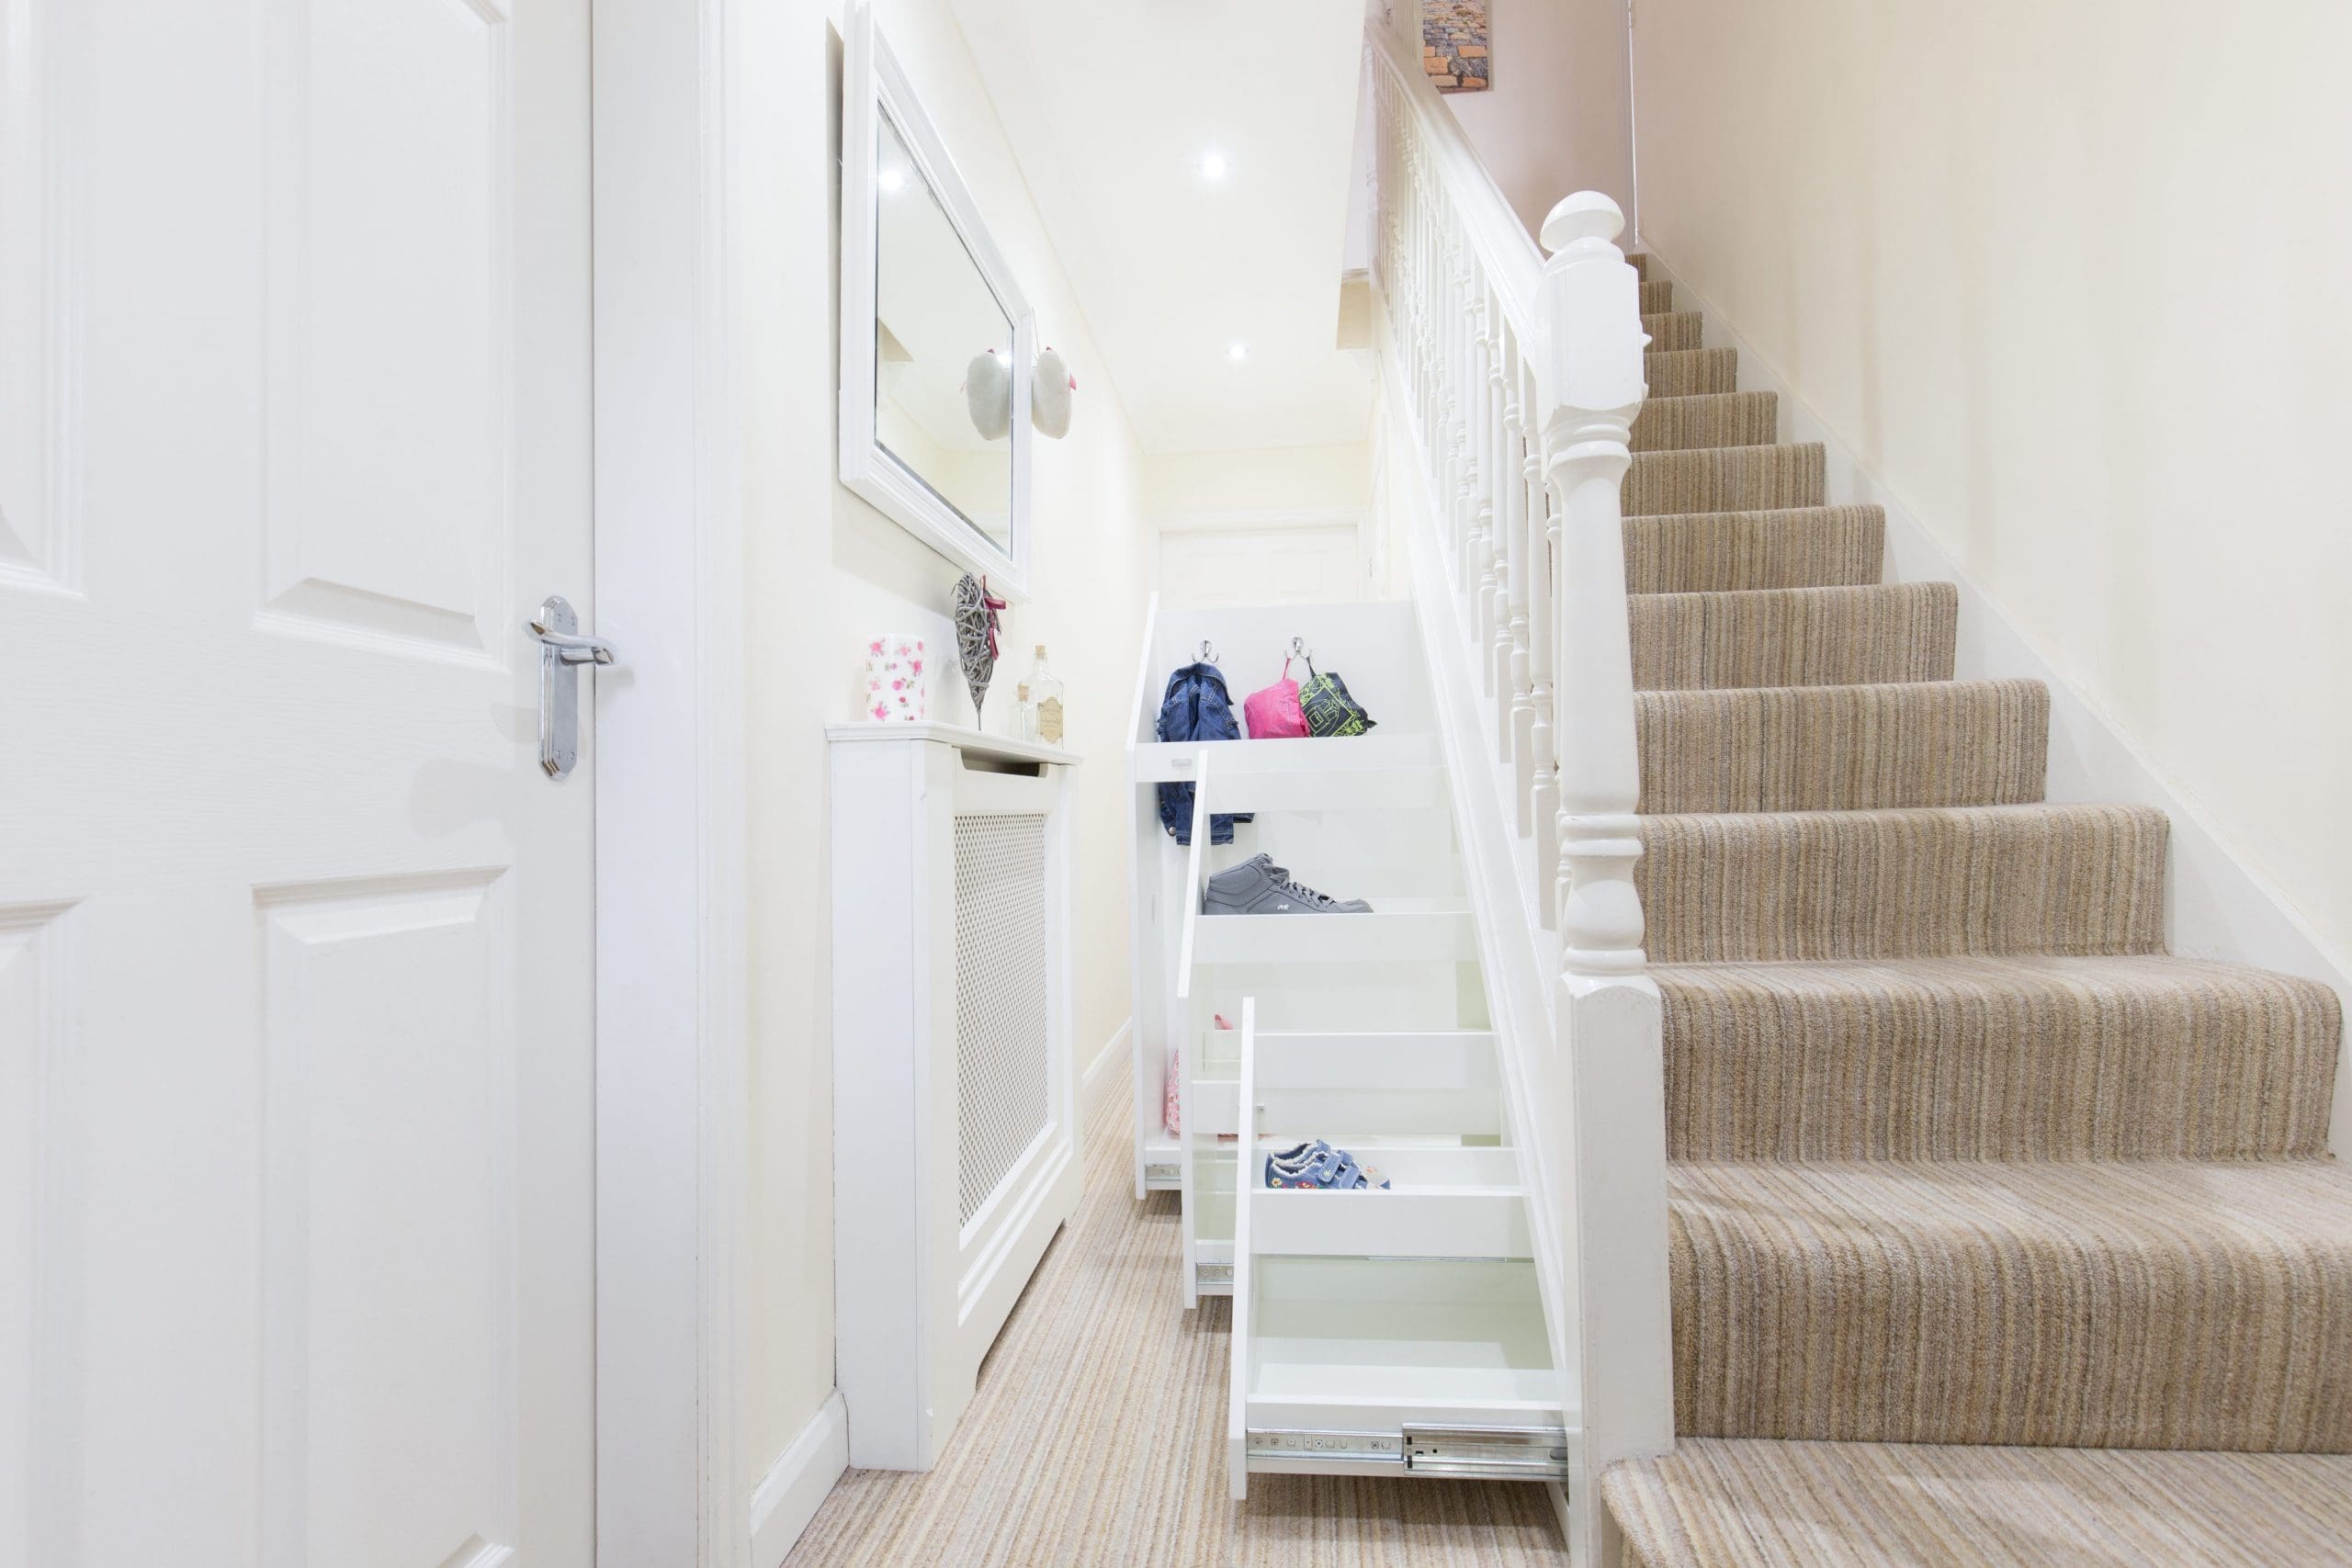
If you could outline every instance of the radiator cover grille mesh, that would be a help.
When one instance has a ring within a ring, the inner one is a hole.
[[[968,1224],[1047,1123],[1051,1115],[1045,884],[1046,817],[1042,815],[958,816],[955,822],[955,988],[957,1070],[957,1173],[959,1224]]]

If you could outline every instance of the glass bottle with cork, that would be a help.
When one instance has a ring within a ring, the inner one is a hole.
[[[1017,690],[1024,739],[1057,747],[1063,744],[1065,732],[1064,683],[1050,671],[1046,644],[1035,644],[1033,668]]]

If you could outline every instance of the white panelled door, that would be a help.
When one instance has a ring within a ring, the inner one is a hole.
[[[538,769],[532,608],[560,592],[592,619],[587,0],[0,0],[0,1564],[51,1568],[576,1568],[594,1561],[592,768],[555,782]]]
[[[1364,597],[1365,572],[1358,527],[1351,525],[1172,530],[1160,533],[1160,600],[1170,607],[1204,608],[1302,603],[1351,602]]]

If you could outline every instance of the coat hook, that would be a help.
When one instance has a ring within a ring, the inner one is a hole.
[[[1208,663],[1218,663],[1217,656],[1211,641],[1204,637],[1200,646],[1200,662]]]

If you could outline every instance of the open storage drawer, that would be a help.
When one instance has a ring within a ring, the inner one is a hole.
[[[1245,1497],[1249,1472],[1391,1474],[1560,1481],[1567,1472],[1566,1424],[1532,1263],[1514,1151],[1504,1147],[1376,1137],[1347,1144],[1392,1182],[1391,1190],[1340,1193],[1267,1189],[1264,1163],[1314,1111],[1270,1109],[1313,1092],[1309,1081],[1329,1043],[1317,1036],[1258,1035],[1254,1000],[1243,1002],[1238,1101],[1228,1461],[1233,1496]]]

